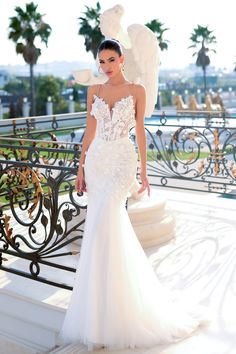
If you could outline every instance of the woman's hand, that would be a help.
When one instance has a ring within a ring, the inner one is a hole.
[[[80,166],[78,172],[77,177],[75,183],[75,188],[78,193],[85,192],[87,191],[86,184],[85,185],[84,171],[82,166]]]
[[[150,187],[149,182],[147,177],[146,172],[141,172],[140,174],[140,178],[142,183],[141,187],[138,191],[138,193],[142,193],[143,191],[147,189],[148,196],[150,197]]]

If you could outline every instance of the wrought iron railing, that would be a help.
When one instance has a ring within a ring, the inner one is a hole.
[[[85,125],[86,112],[76,112],[78,113],[61,114],[56,115],[40,116],[25,118],[19,118],[0,120],[0,136],[11,137],[18,137],[28,139],[51,139],[56,136],[59,138],[60,136],[65,137],[70,141],[81,140],[81,135],[79,130],[77,129]],[[64,139],[57,139],[60,140],[66,140]]]
[[[41,120],[32,119],[16,122],[12,130],[4,133],[0,141],[0,269],[52,285],[72,290],[72,286],[58,279],[50,279],[47,271],[48,267],[56,268],[61,271],[75,272],[75,267],[67,260],[79,252],[79,241],[83,236],[83,228],[86,210],[86,196],[76,194],[74,190],[74,182],[78,164],[84,127],[84,118],[81,114],[77,117],[65,116],[46,117]],[[151,185],[166,188],[175,188],[218,193],[233,196],[236,184],[236,118],[226,115],[190,112],[185,114],[175,115],[156,114],[146,122],[148,157],[148,172]],[[24,260],[24,266],[17,264],[14,259]],[[134,130],[130,135],[135,142]],[[18,123],[26,125],[22,130]],[[7,121],[5,127],[11,124]],[[40,123],[44,125],[39,129]]]
[[[226,194],[233,196],[236,188],[236,117],[210,112],[199,113],[193,112],[178,115],[165,115],[165,113],[155,118],[155,123],[150,122],[146,124],[148,143],[148,173],[153,185],[174,188],[204,192],[212,192]]]
[[[61,257],[78,253],[73,245],[74,241],[82,238],[82,227],[84,222],[86,205],[82,197],[77,195],[74,191],[74,183],[80,151],[80,144],[64,142],[27,140],[19,140],[12,138],[1,138],[0,149],[0,250],[0,269],[49,284],[71,289],[68,285],[61,282],[56,282],[43,276],[48,266],[74,272],[74,268],[60,264]],[[18,269],[9,265],[13,256],[26,260],[28,264],[28,271]]]

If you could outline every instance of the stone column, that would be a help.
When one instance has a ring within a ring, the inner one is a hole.
[[[197,89],[197,100],[198,104],[201,104],[202,103],[201,94],[201,90],[199,89]]]
[[[49,115],[53,115],[53,104],[51,96],[48,96],[46,106],[46,114]]]
[[[184,91],[184,101],[186,105],[188,105],[189,97],[189,93],[187,89]]]
[[[27,98],[28,97],[24,97],[23,100],[22,111],[23,117],[29,117],[30,106]]]
[[[68,105],[68,109],[69,113],[74,113],[75,111],[75,101],[73,100],[73,96],[71,95],[69,96]]]

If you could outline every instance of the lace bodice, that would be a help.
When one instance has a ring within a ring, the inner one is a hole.
[[[90,114],[94,116],[97,120],[98,125],[97,128],[97,136],[101,137],[102,139],[107,141],[114,140],[124,137],[128,135],[130,129],[135,126],[135,111],[133,97],[134,96],[130,95],[117,101],[114,105],[114,107],[110,110],[109,106],[104,99],[94,95],[94,100]]]

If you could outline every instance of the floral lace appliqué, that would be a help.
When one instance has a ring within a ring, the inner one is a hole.
[[[135,111],[134,107],[133,96],[131,95],[121,99],[115,103],[114,107],[110,110],[109,106],[104,100],[104,99],[94,95],[94,101],[92,105],[92,109],[90,113],[97,119],[98,127],[97,135],[104,140],[115,140],[129,135],[128,134],[130,129],[135,126]]]

